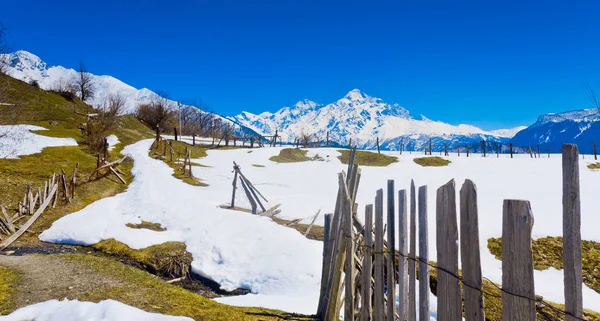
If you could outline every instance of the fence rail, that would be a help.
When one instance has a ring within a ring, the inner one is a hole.
[[[429,263],[427,186],[420,186],[417,193],[413,180],[409,190],[395,190],[394,181],[388,180],[386,209],[384,208],[383,189],[376,190],[374,204],[365,205],[365,225],[357,219],[356,194],[360,179],[360,168],[354,162],[355,150],[351,153],[347,175],[343,172],[338,175],[338,192],[334,214],[326,216],[321,289],[317,313],[320,319],[326,321],[339,320],[343,304],[343,320],[406,321],[429,320],[430,309],[429,302],[430,285],[429,270],[437,271],[437,320],[442,321],[457,320],[484,321],[484,293],[490,295],[486,288],[491,286],[501,293],[502,305],[502,320],[535,320],[538,312],[546,318],[552,320],[542,309],[552,309],[555,314],[563,314],[568,321],[583,320],[579,182],[577,146],[564,144],[563,149],[563,247],[565,311],[559,310],[535,295],[531,233],[533,225],[533,215],[529,202],[524,200],[505,200],[503,205],[502,250],[502,288],[482,276],[479,242],[477,192],[475,184],[467,178],[457,195],[454,179],[437,189],[435,211],[437,263]],[[385,211],[388,223],[384,232],[383,217]],[[398,228],[398,250],[396,251],[395,232]],[[459,258],[462,265],[462,274],[458,269]],[[418,245],[419,257],[415,254]],[[396,211],[396,192],[398,198]]]

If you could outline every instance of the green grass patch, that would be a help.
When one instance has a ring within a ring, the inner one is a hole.
[[[273,156],[268,160],[279,163],[290,163],[310,161],[312,159],[306,156],[308,151],[297,148],[285,148],[280,151],[279,155]]]
[[[168,242],[137,250],[132,249],[126,245],[114,239],[108,239],[93,245],[92,247],[105,253],[122,258],[125,258],[135,265],[151,273],[167,277],[175,278],[189,275],[189,270],[192,259],[191,253],[187,252],[185,244],[181,242]]]
[[[16,291],[17,288],[18,272],[12,269],[6,268],[0,265],[0,315],[4,315],[9,313],[12,308],[12,302],[10,298],[12,293]]]
[[[126,226],[131,228],[138,229],[146,229],[156,231],[163,231],[167,230],[160,225],[162,224],[157,223],[153,223],[145,221],[140,222],[142,223],[137,224],[127,223]]]
[[[563,269],[562,254],[562,237],[546,237],[533,240],[532,244],[534,264],[535,270],[545,270],[551,267],[559,270]],[[600,293],[600,258],[600,243],[582,240],[582,266],[583,282],[590,288],[599,293]],[[501,238],[490,238],[488,241],[488,249],[497,259],[501,260],[502,250],[502,242]]]
[[[600,170],[600,163],[590,163],[592,164],[588,164],[587,167],[592,170]]]
[[[126,284],[110,288],[98,288],[77,299],[96,302],[107,299],[112,299],[148,311],[171,315],[187,316],[196,320],[213,321],[257,321],[261,320],[270,321],[280,320],[301,321],[317,320],[313,317],[260,308],[235,307],[218,303],[212,300],[174,285],[168,284],[153,275],[108,258],[75,254],[59,255],[70,261],[79,263],[111,278],[121,279]]]
[[[362,166],[377,166],[384,167],[397,162],[399,160],[395,157],[377,153],[366,151],[356,151],[355,159],[355,163],[356,163]],[[348,164],[350,156],[351,150],[337,150],[342,154],[337,158],[344,164]]]
[[[193,146],[184,142],[169,140],[175,154],[172,155],[167,145],[165,139],[158,144],[154,144],[152,149],[149,152],[149,156],[163,161],[174,170],[173,176],[190,185],[207,187],[209,185],[201,181],[201,179],[194,177],[190,177],[182,171],[182,163],[177,161],[180,159],[182,160],[185,155],[186,148],[190,151],[192,159],[206,157],[208,148],[200,146]],[[200,164],[194,163],[191,165],[195,166],[208,167]]]
[[[256,164],[252,164],[253,167],[264,168],[265,166],[264,165]]]
[[[424,167],[438,167],[450,165],[451,161],[445,159],[438,156],[434,156],[432,157],[428,157],[414,158],[413,160],[415,163]]]

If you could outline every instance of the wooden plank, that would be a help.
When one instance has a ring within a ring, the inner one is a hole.
[[[562,148],[563,195],[563,255],[564,277],[565,310],[568,314],[565,321],[573,321],[583,318],[582,295],[582,258],[581,235],[581,219],[580,196],[578,150],[576,145],[568,144],[564,144]],[[594,143],[594,154],[596,154],[596,149]]]
[[[503,207],[502,248],[502,285],[504,292],[502,294],[502,320],[536,321],[535,297],[533,271],[533,263],[531,239],[531,235],[533,224],[533,215],[528,201],[516,200],[504,200]]]
[[[263,212],[267,211],[261,202],[253,186],[246,178],[242,176],[241,178],[246,184],[246,185],[253,196],[255,201],[257,202]]]
[[[345,203],[343,216],[344,226],[343,226],[346,245],[345,249],[346,257],[345,270],[344,268],[345,278],[345,288],[344,317],[344,321],[354,321],[355,310],[354,309],[354,300],[355,278],[354,249],[352,219],[352,202],[348,199]]]
[[[408,235],[407,214],[407,190],[400,190],[398,193],[398,209],[399,213],[398,220],[399,256],[398,272],[399,280],[398,278],[399,308],[398,313],[401,321],[405,321],[408,320],[408,262],[407,258],[409,254],[408,250],[407,233]]]
[[[437,278],[437,286],[438,306],[437,304],[438,321],[449,321],[460,320],[462,315],[462,305],[461,290],[458,278],[458,232],[456,206],[456,199],[455,182],[452,180],[437,190],[436,207]]]
[[[237,187],[238,171],[237,166],[234,165],[234,177],[232,185],[232,194],[231,203],[231,207],[232,209],[235,205],[235,196]]]
[[[123,184],[126,184],[126,181],[111,167],[109,167],[110,172],[116,176]]]
[[[346,241],[341,232],[345,217],[342,213],[340,213],[340,221],[339,228],[337,232],[335,249],[332,253],[333,264],[330,272],[330,276],[328,284],[328,296],[327,307],[324,320],[338,320],[340,308],[339,296],[342,284],[341,279],[346,252],[345,253]],[[349,202],[348,194],[345,183],[347,179],[343,173],[342,175],[342,181],[339,182],[341,187],[341,197],[340,212],[342,212],[346,209],[346,202]]]
[[[322,257],[323,255],[322,270],[320,291],[320,295],[318,303],[320,307],[327,289],[327,281],[326,276],[324,272],[325,270],[325,266],[328,262],[329,250],[328,252],[329,239],[331,231],[331,226],[332,214],[325,214],[324,219],[324,231],[323,250]],[[319,315],[319,313],[316,314]]]
[[[416,321],[416,193],[414,181],[412,179],[410,188],[411,192],[410,201],[410,251],[408,263],[408,289],[409,293],[408,298],[409,302],[408,309],[408,321]]]
[[[362,284],[361,288],[362,290],[361,319],[363,321],[371,321],[372,311],[372,287],[371,283],[372,275],[373,235],[373,205],[370,204],[365,206],[365,221],[364,244],[364,253],[362,265]]]
[[[52,197],[48,197],[29,220],[14,234],[6,240],[0,244],[0,250],[3,250],[11,244],[21,236],[37,219],[43,212],[50,202],[51,198]],[[50,196],[57,192],[57,186],[56,184],[52,190],[51,189]]]
[[[385,316],[384,297],[384,289],[385,283],[384,276],[383,237],[384,233],[383,224],[383,190],[379,189],[376,193],[375,204],[375,238],[374,261],[374,278],[375,282],[374,287],[374,295],[373,318],[374,321],[383,321]]]
[[[73,172],[73,174],[71,182],[71,197],[74,198],[75,196],[76,178],[79,166],[79,163],[77,162]]]
[[[246,195],[246,196],[251,204],[252,210],[252,214],[257,214],[257,206],[256,202],[253,197],[248,187],[243,179],[240,179],[240,181]]]
[[[421,186],[419,189],[418,199],[419,229],[419,321],[430,321],[429,311],[429,287],[428,258],[428,245],[427,198],[427,186]]]
[[[313,226],[321,211],[320,209],[319,209],[316,214],[311,221],[311,222],[308,227],[304,234],[305,237],[308,236]]]
[[[54,195],[52,205],[53,208],[57,207],[56,206],[59,192],[58,191],[58,182],[57,182],[52,185],[57,187],[57,191]],[[53,197],[48,197],[51,198]]]
[[[463,277],[464,305],[464,317],[466,321],[485,321],[485,316],[483,306],[483,294],[480,290],[482,286],[482,278],[479,243],[478,217],[477,194],[476,187],[471,180],[465,180],[460,192],[460,237],[462,272]]]
[[[387,244],[388,242],[386,258],[387,256],[387,289],[386,287],[387,295],[387,308],[386,321],[395,321],[396,310],[395,299],[395,252],[395,206],[395,195],[394,180],[388,180],[387,185]]]
[[[16,230],[12,221],[12,219],[8,214],[5,209],[4,206],[0,206],[1,211],[4,217],[4,219],[2,220],[8,230],[11,234],[16,232]]]

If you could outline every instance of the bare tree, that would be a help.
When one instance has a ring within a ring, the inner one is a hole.
[[[86,132],[85,143],[91,148],[89,149],[95,152],[99,152],[102,148],[104,143],[104,139],[108,134],[109,131],[115,128],[118,120],[118,116],[121,114],[126,102],[125,98],[119,94],[110,94],[97,109],[97,113],[92,117],[89,118],[86,124]]]
[[[93,98],[95,94],[94,81],[93,76],[87,70],[83,62],[80,62],[78,74],[73,81],[73,84],[82,101],[87,101]]]
[[[0,73],[6,73],[7,70],[9,65],[9,57],[7,54],[10,49],[6,39],[8,33],[6,28],[0,21]]]
[[[171,102],[164,93],[160,93],[153,97],[150,103],[139,105],[136,110],[135,116],[152,128],[156,128],[158,125],[161,130],[164,130],[171,127],[171,123],[176,119],[176,112],[173,107]]]
[[[597,95],[593,87],[587,82],[585,82],[583,87],[586,94],[588,98],[589,102],[591,102],[594,108],[596,108],[600,114],[600,100]]]

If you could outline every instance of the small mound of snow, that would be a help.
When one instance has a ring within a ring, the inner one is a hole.
[[[120,143],[120,142],[117,136],[113,134],[110,135],[106,137],[109,147],[108,146],[108,151],[114,150],[113,149],[116,145]]]
[[[41,152],[45,147],[66,146],[78,146],[77,142],[71,138],[58,138],[39,135],[32,133],[31,130],[47,130],[46,128],[30,125],[0,125],[0,158],[17,158],[20,156],[34,154]]]
[[[156,313],[150,313],[114,300],[107,300],[97,303],[65,300],[61,301],[55,300],[50,300],[21,308],[9,315],[4,317],[0,317],[0,320],[7,321],[33,320],[48,321],[68,321],[72,320],[101,321],[139,320],[154,321],[194,321],[190,318],[174,316],[169,316]]]

